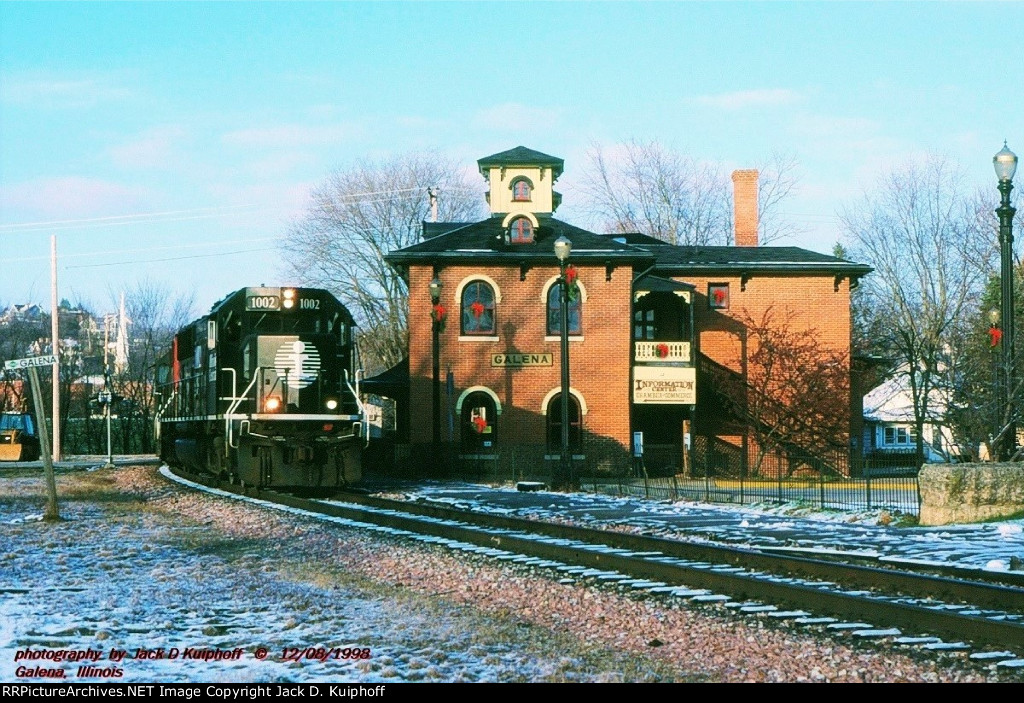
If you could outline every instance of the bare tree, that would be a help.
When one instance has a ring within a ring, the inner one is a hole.
[[[992,268],[991,226],[978,218],[975,206],[963,187],[963,175],[955,165],[941,156],[931,156],[919,163],[909,163],[882,177],[874,191],[866,194],[861,202],[840,215],[855,256],[876,268],[862,283],[864,311],[872,329],[874,350],[895,362],[899,373],[905,374],[913,404],[918,462],[923,461],[924,424],[943,419],[934,415],[934,396],[948,386],[948,371],[956,366],[959,347],[952,343],[977,313],[987,277]]]
[[[481,190],[462,175],[456,163],[435,154],[409,154],[378,162],[363,161],[348,169],[337,171],[313,190],[311,207],[304,217],[293,225],[280,244],[290,272],[300,283],[331,289],[352,313],[360,327],[360,345],[367,365],[387,368],[399,362],[405,354],[407,335],[407,283],[383,259],[390,251],[417,243],[430,210],[427,188],[436,188],[439,196],[439,221],[474,221],[483,218]]]
[[[633,140],[608,150],[594,144],[588,153],[589,163],[584,175],[583,188],[589,207],[602,219],[601,225],[612,232],[639,232],[676,245],[728,245],[732,243],[732,186],[721,165],[703,161],[670,149],[656,141],[646,142]],[[768,243],[796,232],[793,225],[782,220],[778,213],[779,207],[792,192],[797,182],[795,157],[775,153],[756,167],[759,171],[759,242]]]
[[[169,349],[174,333],[193,318],[194,300],[192,294],[172,294],[166,286],[150,281],[141,281],[125,294],[125,314],[129,322],[127,365],[116,369],[111,359],[110,366],[114,397],[113,411],[118,415],[122,449],[127,452],[152,452],[155,447],[153,432],[156,404],[153,370],[159,357]],[[111,298],[115,305],[119,305],[119,294],[111,290]]]
[[[48,335],[48,317],[36,321],[12,319],[0,324],[0,360],[5,361],[34,355],[34,348],[38,348],[39,340]],[[0,411],[28,412],[29,408],[28,386],[24,372],[0,369]]]
[[[726,376],[721,389],[735,416],[746,424],[756,444],[752,473],[758,474],[766,456],[779,449],[792,458],[806,461],[810,457],[824,459],[831,451],[846,449],[849,432],[849,359],[845,352],[830,348],[822,343],[816,330],[793,324],[794,313],[768,308],[760,318],[753,318],[745,311],[738,317],[746,330],[746,357],[738,360],[744,372]]]

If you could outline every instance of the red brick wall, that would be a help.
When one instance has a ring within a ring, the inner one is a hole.
[[[499,449],[512,443],[543,444],[547,435],[541,402],[551,390],[560,388],[560,343],[546,340],[546,304],[540,299],[544,285],[558,272],[556,266],[529,269],[521,282],[519,267],[446,267],[438,274],[443,283],[442,302],[449,314],[440,342],[442,397],[442,441],[447,441],[446,393],[443,386],[450,368],[456,385],[452,403],[470,386],[483,385],[495,392],[503,407],[494,441]],[[695,327],[698,332],[698,349],[713,360],[739,372],[743,333],[739,320],[744,312],[759,320],[770,307],[782,316],[792,313],[791,326],[815,329],[825,346],[848,353],[850,338],[850,281],[843,279],[837,292],[832,275],[775,274],[751,276],[743,290],[739,276],[680,276],[676,279],[696,285]],[[609,440],[629,449],[631,393],[628,381],[631,356],[630,285],[634,272],[629,268],[616,268],[607,282],[604,267],[579,267],[579,279],[587,294],[582,313],[583,341],[570,341],[570,385],[581,393],[589,411],[582,419],[587,436]],[[431,438],[432,347],[429,286],[434,269],[414,266],[409,272],[410,304],[411,443],[429,445]],[[483,273],[499,285],[501,300],[496,305],[497,341],[460,341],[460,306],[456,296],[460,282]],[[553,365],[513,369],[491,366],[491,353],[551,353]],[[707,283],[729,283],[730,309],[711,310],[707,298]],[[459,419],[456,414],[455,442],[459,440]]]
[[[734,220],[735,242],[736,246],[758,246],[758,230],[759,226],[758,211],[758,170],[737,170],[732,173],[732,178],[734,185]]]
[[[456,384],[453,402],[467,387],[481,385],[494,390],[502,405],[496,440],[499,446],[515,436],[528,443],[544,443],[546,435],[545,417],[541,413],[542,401],[552,389],[560,388],[560,342],[546,340],[546,303],[541,300],[542,290],[550,278],[559,272],[556,266],[529,269],[521,282],[519,267],[445,267],[438,275],[443,283],[442,302],[448,312],[446,327],[440,338],[441,379],[443,384],[450,367]],[[613,440],[626,447],[629,441],[630,290],[633,271],[626,267],[614,269],[610,281],[605,280],[605,267],[577,266],[580,282],[587,295],[582,311],[582,341],[570,341],[570,386],[582,394],[588,412],[583,418],[585,432]],[[410,267],[410,351],[412,443],[430,443],[431,436],[432,345],[429,287],[433,272],[431,267]],[[497,341],[459,341],[460,306],[455,294],[461,281],[483,273],[499,285],[501,301],[496,304]],[[551,353],[553,365],[512,369],[491,366],[491,353]],[[447,439],[447,419],[442,420],[442,440]]]
[[[751,275],[743,291],[740,276],[677,277],[696,286],[695,328],[699,334],[698,349],[712,360],[737,372],[741,371],[743,328],[739,321],[746,314],[759,322],[770,308],[777,320],[792,314],[790,325],[791,330],[812,329],[825,347],[843,353],[849,364],[851,324],[849,279],[842,279],[836,291],[834,275],[829,274]],[[708,283],[729,283],[729,310],[710,309],[707,299]],[[837,437],[839,443],[846,443],[849,437]],[[844,424],[849,427],[849,415]],[[848,398],[845,407],[849,407]]]

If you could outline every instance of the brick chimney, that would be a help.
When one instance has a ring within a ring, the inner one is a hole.
[[[754,169],[732,171],[732,178],[734,185],[734,222],[735,242],[736,246],[758,246],[758,171]]]

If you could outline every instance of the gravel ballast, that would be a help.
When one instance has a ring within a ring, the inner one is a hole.
[[[0,554],[0,681],[55,680],[25,677],[25,670],[60,668],[71,681],[348,681],[352,682],[453,681],[974,682],[1014,680],[959,653],[923,653],[897,645],[860,642],[777,622],[755,612],[741,617],[720,606],[681,605],[663,596],[625,592],[627,588],[566,579],[564,573],[507,564],[395,537],[364,532],[189,490],[163,480],[154,467],[129,467],[59,477],[62,522],[44,523],[25,518],[42,510],[42,481],[38,475],[0,473],[0,523],[5,523],[5,549]],[[94,667],[121,673],[82,679],[78,663],[28,660],[25,652],[102,652]],[[109,659],[112,648],[129,652],[122,662]],[[133,658],[140,649],[155,658]]]

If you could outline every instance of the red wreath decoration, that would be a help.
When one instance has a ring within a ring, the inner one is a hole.
[[[666,358],[669,354],[669,346],[664,343],[659,343],[656,347],[656,353],[659,358]]]
[[[579,294],[579,289],[577,281],[578,277],[578,271],[571,265],[565,269],[565,279],[567,290],[567,296],[569,300],[575,301]]]
[[[723,304],[726,296],[726,294],[724,290],[720,288],[716,288],[712,293],[715,304],[719,305]]]
[[[475,416],[472,421],[475,431],[479,434],[483,434],[487,427],[487,423],[483,416]]]
[[[999,345],[1002,336],[1002,332],[999,328],[995,327],[990,327],[988,331],[990,338],[990,343],[991,347],[995,347]]]
[[[470,305],[470,309],[475,318],[479,319],[483,313],[485,309],[484,305],[477,300]]]
[[[431,317],[434,322],[438,323],[440,331],[443,331],[447,315],[447,310],[442,304],[438,303],[432,306]]]

